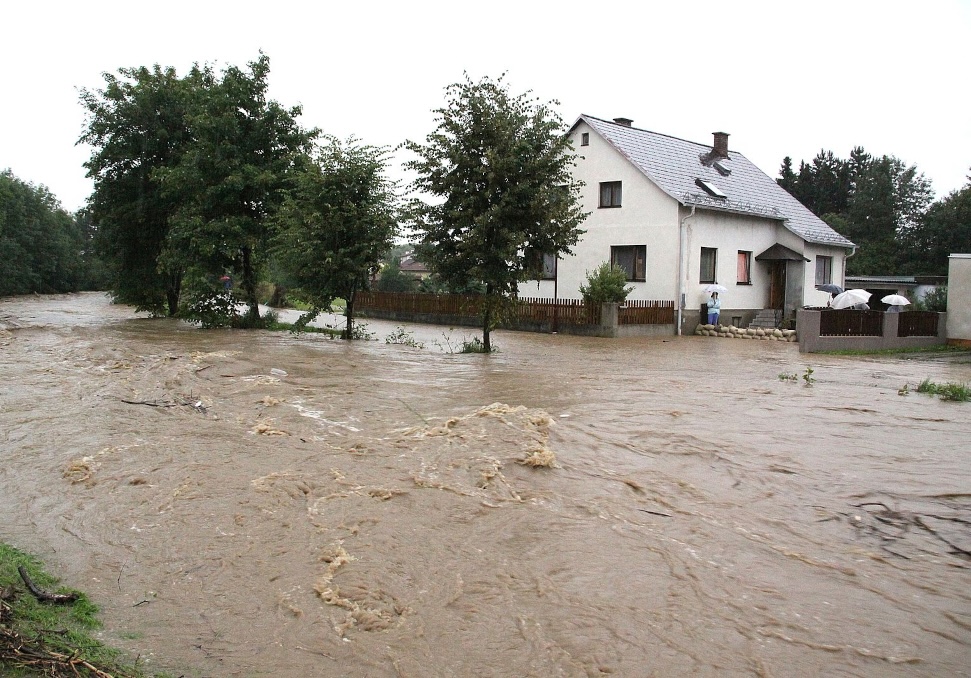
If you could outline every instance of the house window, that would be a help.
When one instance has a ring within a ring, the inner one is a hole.
[[[710,248],[702,247],[700,261],[700,283],[715,283],[716,279],[715,275],[717,254],[717,248]]]
[[[737,284],[751,284],[751,262],[752,252],[748,251],[738,251],[737,266]]]
[[[544,253],[543,256],[541,275],[541,280],[553,280],[556,278],[557,264],[558,256],[555,254]]]
[[[589,144],[589,133],[586,133],[586,132],[581,134],[581,146],[588,146]]]
[[[816,263],[815,284],[817,285],[828,284],[832,282],[832,264],[833,258],[830,256],[816,256]]]
[[[628,281],[641,282],[645,281],[646,277],[646,245],[631,245],[627,246],[611,246],[611,265],[623,268],[626,272]]]
[[[615,181],[613,182],[600,182],[600,202],[599,206],[602,208],[613,207],[621,207],[622,197],[622,181]]]

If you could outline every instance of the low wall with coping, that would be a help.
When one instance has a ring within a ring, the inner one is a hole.
[[[939,315],[937,336],[917,336],[897,337],[900,313],[883,313],[882,324],[882,336],[820,336],[821,315],[829,311],[798,309],[796,330],[800,352],[809,353],[815,352],[847,350],[873,351],[890,349],[927,347],[947,343],[947,325],[945,312]]]

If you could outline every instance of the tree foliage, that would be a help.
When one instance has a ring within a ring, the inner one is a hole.
[[[413,200],[409,209],[418,241],[416,252],[445,287],[456,289],[484,285],[486,298],[483,307],[483,343],[486,351],[491,351],[490,333],[504,305],[518,293],[518,284],[535,276],[544,254],[568,254],[582,232],[578,227],[585,217],[579,206],[579,184],[571,175],[574,154],[560,117],[548,106],[526,94],[512,95],[501,77],[496,81],[487,77],[474,83],[466,74],[465,80],[446,87],[446,106],[435,110],[437,126],[422,144],[410,141],[404,145],[418,157],[404,165],[418,174],[414,188],[431,196],[431,201]]]
[[[90,232],[83,215],[75,216],[65,211],[52,193],[45,186],[36,186],[19,179],[8,169],[0,173],[0,296],[34,293],[48,293],[71,292],[96,286],[95,263],[90,251]]]
[[[923,264],[911,272],[932,275],[948,275],[948,258],[950,254],[971,252],[971,177],[968,183],[964,188],[953,192],[930,206],[920,223],[906,234],[905,244],[911,260]]]
[[[353,138],[344,143],[329,137],[327,143],[320,148],[312,162],[306,162],[295,175],[294,185],[276,219],[279,230],[274,247],[277,256],[300,288],[303,299],[313,307],[301,320],[304,325],[323,310],[329,309],[335,297],[346,301],[344,339],[353,338],[354,301],[357,291],[366,288],[382,257],[392,246],[397,227],[395,184],[386,177],[387,153],[385,149],[359,144]]]
[[[859,245],[857,254],[847,262],[848,274],[897,274],[916,271],[921,265],[907,245],[921,225],[933,197],[929,181],[916,168],[893,156],[873,157],[861,147],[854,147],[848,160],[839,158],[830,151],[821,151],[810,163],[800,162],[799,172],[793,171],[791,158],[784,158],[778,183],[837,231]]]
[[[608,262],[604,262],[592,272],[587,271],[587,283],[580,286],[580,292],[584,300],[590,303],[621,303],[625,301],[628,295],[634,288],[627,285],[627,274],[624,268],[620,266],[612,265]]]
[[[207,280],[213,281],[226,272],[238,281],[252,323],[259,320],[256,292],[259,269],[264,262],[270,235],[269,221],[293,168],[316,133],[298,127],[299,107],[287,109],[266,97],[269,60],[263,53],[244,70],[231,65],[221,75],[208,66],[195,66],[181,79],[173,69],[122,68],[115,74],[105,74],[106,87],[95,91],[81,90],[81,101],[88,113],[86,128],[80,140],[95,148],[86,166],[96,185],[90,205],[101,249],[112,264],[113,278],[112,290],[116,299],[156,312],[177,313],[185,275],[192,273],[196,278],[190,286],[204,294]]]
[[[163,69],[157,65],[153,68],[122,68],[116,74],[104,73],[105,88],[97,90],[80,90],[81,102],[87,112],[86,128],[79,140],[95,149],[85,166],[95,186],[90,201],[91,217],[97,228],[95,242],[111,273],[110,287],[116,301],[135,305],[137,309],[172,315],[177,313],[185,264],[161,259],[167,243],[171,219],[179,205],[177,198],[162,192],[157,173],[179,163],[192,139],[188,118],[194,95],[202,85],[202,72],[196,68],[185,78],[179,78],[173,68]]]

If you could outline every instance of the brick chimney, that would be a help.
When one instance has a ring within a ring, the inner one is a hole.
[[[626,126],[631,128],[633,120],[628,118],[618,117],[613,119],[614,122],[620,125]]]
[[[722,132],[713,132],[713,151],[715,155],[724,158],[728,158],[728,140],[729,134]]]

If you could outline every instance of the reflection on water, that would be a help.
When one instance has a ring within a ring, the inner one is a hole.
[[[425,349],[383,343],[395,324],[367,322],[379,341],[363,343],[281,333],[202,331],[174,321],[141,319],[95,294],[0,301],[0,510],[0,539],[44,557],[69,585],[85,589],[104,608],[105,638],[159,668],[195,675],[378,676],[967,675],[971,642],[971,462],[967,453],[971,406],[898,391],[921,380],[971,382],[969,356],[870,359],[799,355],[796,345],[694,337],[614,340],[497,332],[498,355],[458,355],[441,350],[474,331],[408,325]],[[813,386],[781,380],[780,374],[801,374],[813,366]]]

